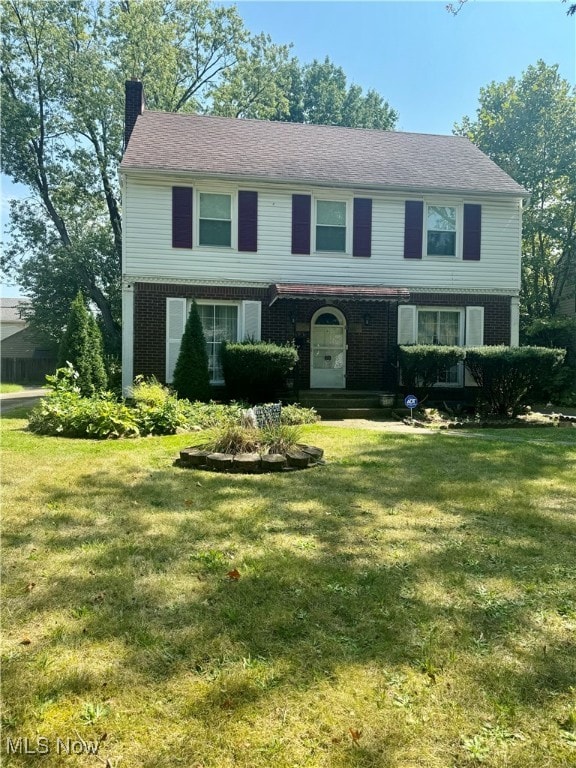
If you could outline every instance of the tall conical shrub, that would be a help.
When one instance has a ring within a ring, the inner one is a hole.
[[[106,387],[106,376],[102,356],[102,337],[95,320],[87,309],[82,293],[78,292],[77,296],[72,302],[65,333],[60,346],[58,366],[64,368],[69,361],[78,373],[78,379],[76,383],[82,395],[88,397]]]
[[[91,380],[95,390],[100,391],[105,390],[108,385],[108,379],[104,362],[104,354],[102,333],[94,315],[89,312],[89,339],[92,351],[91,356]]]
[[[175,367],[173,379],[173,386],[179,397],[191,400],[207,401],[210,397],[210,383],[207,348],[201,322],[196,303],[193,302],[186,324],[181,343],[180,351]]]

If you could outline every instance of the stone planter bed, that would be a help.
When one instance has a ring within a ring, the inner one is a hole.
[[[299,444],[284,454],[254,453],[245,453],[229,454],[212,452],[204,446],[198,446],[186,448],[181,451],[178,463],[182,467],[229,473],[249,473],[282,472],[303,469],[325,463],[323,459],[323,450],[314,446]]]

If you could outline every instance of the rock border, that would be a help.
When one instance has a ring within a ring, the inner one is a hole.
[[[258,453],[246,453],[228,454],[212,452],[204,446],[193,446],[181,450],[179,457],[176,462],[180,467],[227,473],[248,474],[256,474],[300,470],[326,463],[323,459],[324,450],[315,446],[303,444],[298,444],[284,454]]]

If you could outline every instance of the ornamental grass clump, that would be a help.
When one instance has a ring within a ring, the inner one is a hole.
[[[302,435],[301,427],[288,425],[267,425],[262,428],[250,427],[229,423],[213,431],[210,441],[206,444],[205,448],[216,453],[234,454],[243,453],[276,453],[283,454],[295,447]]]

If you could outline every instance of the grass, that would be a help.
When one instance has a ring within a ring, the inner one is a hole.
[[[328,463],[313,470],[278,476],[225,476],[176,468],[172,461],[192,439],[186,435],[130,441],[98,442],[39,437],[27,432],[19,411],[3,420],[4,486],[3,523],[3,766],[109,765],[113,768],[260,768],[377,766],[387,768],[536,768],[573,766],[576,758],[576,484],[576,430],[483,430],[476,435],[398,434],[316,426],[304,428],[303,440],[325,448]],[[38,735],[46,737],[51,751],[41,757],[5,754],[8,738],[28,737],[33,745]],[[100,742],[98,756],[56,754],[57,738]]]
[[[6,394],[19,392],[24,390],[24,386],[20,384],[4,383],[0,382],[0,394]]]

